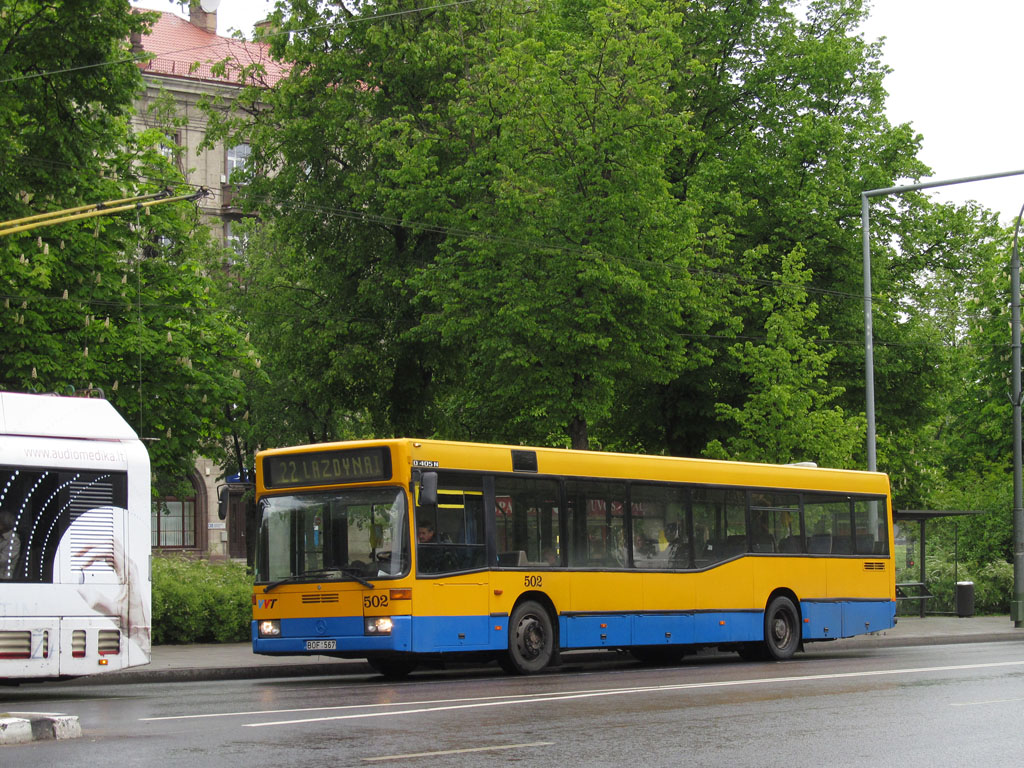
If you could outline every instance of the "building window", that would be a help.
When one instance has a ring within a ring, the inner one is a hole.
[[[152,508],[151,543],[153,548],[192,549],[197,547],[196,533],[197,529],[196,520],[197,501],[195,496],[187,498],[167,498],[156,501]]]
[[[162,156],[166,158],[173,167],[180,171],[182,170],[182,163],[181,159],[183,153],[179,133],[167,134],[158,146],[158,150]]]
[[[247,237],[244,232],[243,228],[238,227],[236,222],[229,219],[225,222],[224,230],[226,243],[236,254],[240,255],[244,254],[247,243]]]
[[[245,165],[250,154],[250,147],[246,142],[227,149],[226,174],[228,183],[233,183],[233,176],[235,172],[241,170]]]

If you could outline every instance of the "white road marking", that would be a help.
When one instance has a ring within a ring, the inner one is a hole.
[[[365,710],[358,713],[254,723],[243,723],[243,727],[285,726],[308,723],[387,717],[520,704],[529,704],[623,695],[647,694],[673,691],[808,682],[953,671],[964,671],[1024,666],[1024,661],[1002,662],[840,673],[709,682],[562,692],[524,696],[512,696],[416,702],[401,702],[384,705],[349,705],[331,708],[317,708],[309,711],[323,711],[353,709]],[[297,712],[302,710],[281,710],[232,714],[242,716]],[[406,708],[383,711],[364,711],[384,706]]]
[[[553,745],[553,742],[534,742],[519,744],[499,745],[425,752],[369,757],[361,758],[366,762],[380,762],[425,757],[430,757],[480,752],[530,748]]]
[[[446,704],[452,702],[487,702],[504,699],[522,699],[523,694],[510,695],[503,696],[470,697],[459,699],[439,699],[402,702],[373,703],[285,709],[230,712],[164,716],[140,718],[140,721],[160,721],[252,716],[256,715],[283,714],[328,711],[339,711],[353,709],[369,709],[385,707],[429,705],[434,704]],[[535,699],[550,696],[560,696],[561,692],[529,694]]]
[[[1010,703],[1014,703],[1024,701],[1024,698],[1018,697],[1016,698],[1012,698],[991,700],[964,702],[954,702],[949,705],[951,706],[958,707],[975,706]]]

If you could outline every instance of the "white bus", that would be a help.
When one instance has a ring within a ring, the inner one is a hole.
[[[0,681],[10,682],[89,675],[149,663],[151,643],[150,523],[150,466],[147,451],[131,428],[107,400],[0,392]]]

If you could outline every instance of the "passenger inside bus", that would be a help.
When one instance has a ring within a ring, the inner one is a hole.
[[[766,511],[751,511],[751,552],[775,552],[775,541],[770,529]]]

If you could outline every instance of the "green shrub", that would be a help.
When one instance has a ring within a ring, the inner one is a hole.
[[[975,587],[975,608],[978,613],[997,614],[1008,613],[1010,600],[1013,593],[1013,564],[1005,561],[996,561],[980,567],[976,570]]]
[[[250,637],[252,580],[245,566],[234,562],[213,562],[190,560],[179,557],[154,557],[152,591],[153,643],[157,645],[214,642],[246,642]]]
[[[969,581],[974,583],[974,609],[976,614],[1003,614],[1009,612],[1009,604],[1013,591],[1013,564],[1000,560],[984,564],[960,562],[955,565],[949,555],[940,551],[926,557],[926,581],[929,590],[934,597],[926,603],[926,613],[956,613],[956,581],[964,582]]]

